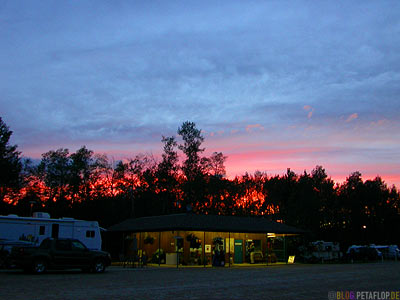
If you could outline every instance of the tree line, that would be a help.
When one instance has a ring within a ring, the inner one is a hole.
[[[107,227],[128,218],[186,212],[202,214],[213,214],[263,217],[307,230],[312,238],[343,242],[348,244],[373,242],[378,243],[400,243],[400,195],[395,186],[388,187],[380,177],[364,181],[360,172],[351,173],[343,184],[335,183],[328,175],[322,166],[317,166],[309,173],[297,174],[288,168],[286,174],[273,176],[260,172],[238,176],[233,179],[226,178],[224,163],[227,157],[220,152],[215,152],[209,157],[203,155],[202,145],[204,138],[194,122],[184,122],[178,129],[177,136],[162,137],[163,152],[159,160],[150,155],[140,154],[125,161],[112,161],[105,155],[96,154],[84,146],[73,153],[63,148],[43,153],[39,164],[34,164],[28,159],[23,159],[16,146],[9,143],[12,132],[0,117],[0,214],[30,215],[34,211],[47,211],[53,217],[70,217],[98,221],[102,227]]]

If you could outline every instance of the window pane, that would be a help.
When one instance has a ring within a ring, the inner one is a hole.
[[[45,235],[45,226],[40,226],[39,231],[39,235]]]

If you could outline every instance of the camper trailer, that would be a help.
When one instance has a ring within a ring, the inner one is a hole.
[[[48,213],[38,212],[35,212],[32,217],[21,217],[16,215],[0,216],[0,241],[23,241],[30,242],[32,245],[37,246],[46,238],[70,238],[77,239],[86,245],[87,248],[95,250],[101,250],[101,238],[99,225],[97,221],[90,221],[78,220],[71,218],[52,219]]]
[[[305,256],[306,260],[312,262],[320,262],[329,261],[340,260],[342,256],[342,254],[340,251],[340,247],[338,243],[332,242],[319,241],[315,241],[315,242],[310,243],[309,247],[310,251],[309,251],[308,255]]]

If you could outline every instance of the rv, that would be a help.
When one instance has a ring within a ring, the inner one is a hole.
[[[384,259],[396,259],[394,260],[400,259],[400,251],[397,245],[377,245],[371,244],[370,247],[374,247],[375,248],[381,252]]]
[[[101,250],[101,241],[100,228],[97,221],[90,221],[78,220],[71,218],[52,219],[48,213],[39,212],[35,212],[32,217],[21,217],[16,215],[0,216],[0,242],[4,242],[23,241],[31,243],[32,245],[37,246],[46,238],[70,238],[77,239],[86,245],[87,248],[94,250]]]
[[[340,251],[340,247],[338,243],[332,242],[319,241],[315,241],[315,242],[310,243],[310,246],[311,252],[308,258],[308,260],[312,261],[329,261],[340,260],[342,256],[342,254]]]

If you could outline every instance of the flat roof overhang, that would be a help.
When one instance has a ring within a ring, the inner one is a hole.
[[[270,221],[263,217],[245,216],[247,217],[235,216],[207,215],[199,215],[191,213],[185,214],[176,214],[136,218],[131,218],[110,227],[107,231],[114,232],[140,232],[163,231],[195,231],[218,232],[256,233],[296,234],[304,234],[306,231],[280,223]]]

